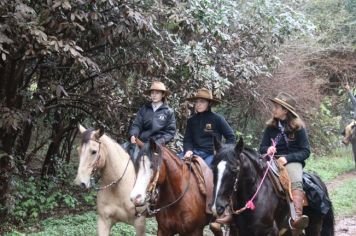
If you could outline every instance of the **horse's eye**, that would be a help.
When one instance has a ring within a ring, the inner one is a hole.
[[[95,155],[97,152],[98,151],[94,150],[90,153],[93,155]]]

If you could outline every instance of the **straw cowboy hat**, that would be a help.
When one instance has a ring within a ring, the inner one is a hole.
[[[276,103],[280,105],[292,113],[294,116],[299,117],[299,116],[296,112],[296,108],[295,110],[296,104],[296,100],[289,94],[284,92],[280,92],[275,98],[269,100]]]
[[[170,95],[171,93],[171,92],[167,90],[165,85],[161,82],[157,81],[154,81],[151,85],[150,89],[149,89],[143,92],[145,93],[143,94],[150,95],[151,91],[154,90],[160,91],[164,92],[164,93],[166,97]]]
[[[198,98],[207,100],[213,103],[214,104],[216,104],[220,102],[219,100],[213,98],[212,92],[210,90],[203,88],[202,89],[198,89],[197,93],[193,96],[189,98],[185,99],[189,101],[193,101],[197,99],[198,99]]]

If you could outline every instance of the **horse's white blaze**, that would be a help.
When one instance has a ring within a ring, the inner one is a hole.
[[[145,203],[146,193],[147,188],[150,182],[153,172],[151,168],[150,167],[150,161],[148,157],[147,156],[143,156],[139,164],[139,170],[138,170],[136,182],[133,189],[132,190],[130,196],[131,202],[132,200],[134,204],[142,205]]]
[[[215,194],[214,205],[213,203],[212,211],[214,215],[217,215],[216,206],[216,201],[218,193],[219,193],[222,180],[223,174],[225,172],[226,166],[227,161],[220,161],[217,167],[218,171],[217,184]]]
[[[76,178],[75,180],[75,184],[79,185],[83,183],[84,183],[87,188],[91,187],[90,186],[90,177],[93,167],[94,161],[95,163],[95,158],[92,158],[90,145],[91,141],[87,143],[83,144],[80,151],[79,164]],[[95,157],[97,156],[96,154]],[[89,160],[92,159],[94,160]]]

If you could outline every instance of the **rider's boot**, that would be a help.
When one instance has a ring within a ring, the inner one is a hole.
[[[309,220],[308,216],[304,215],[303,214],[303,203],[304,193],[302,190],[298,189],[294,189],[293,191],[292,189],[293,203],[295,208],[296,216],[291,225],[292,225],[293,228],[301,230],[305,229],[308,225],[309,224]]]

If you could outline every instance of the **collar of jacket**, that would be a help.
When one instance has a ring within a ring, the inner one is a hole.
[[[163,103],[156,111],[163,109],[168,109],[168,105],[165,103]],[[152,109],[153,111],[152,103],[148,103],[147,102],[146,107]]]

